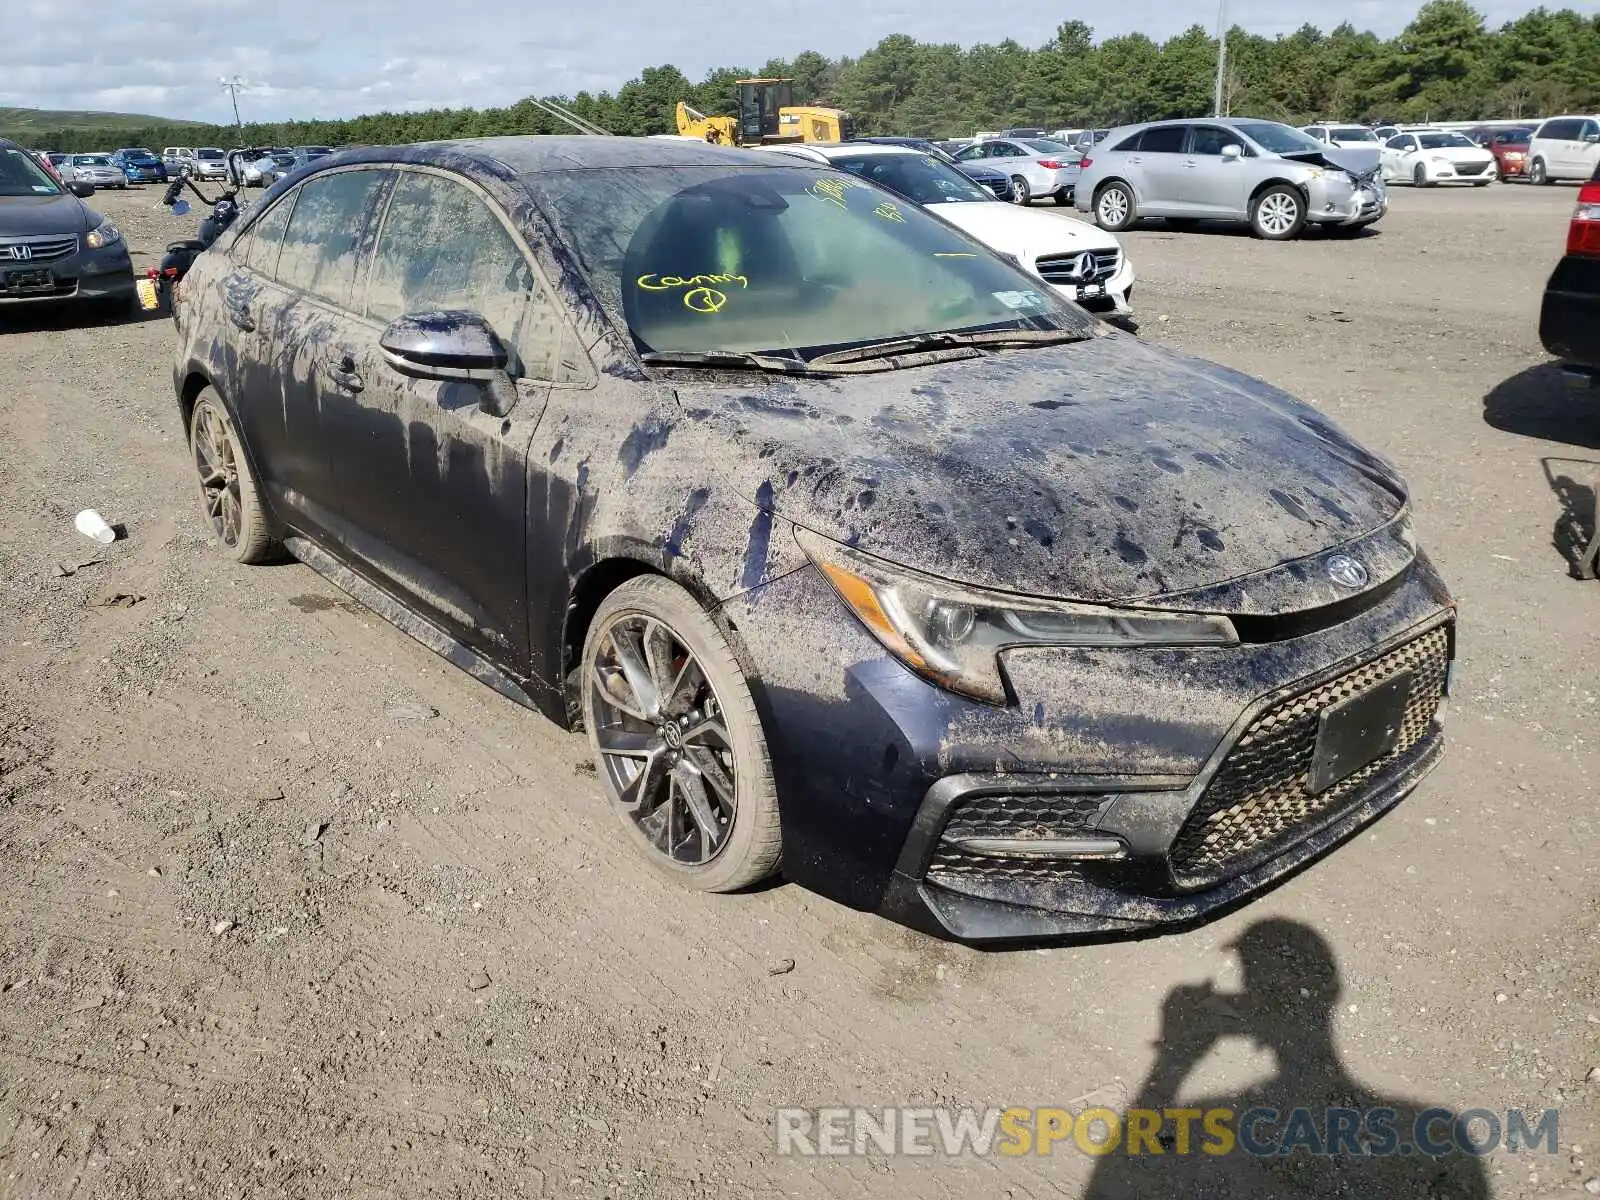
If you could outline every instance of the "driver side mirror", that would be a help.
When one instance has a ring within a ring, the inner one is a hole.
[[[1222,149],[1222,157],[1226,160],[1237,160],[1243,157],[1243,151],[1241,146],[1235,143],[1226,144]]]
[[[459,310],[407,313],[391,323],[380,337],[380,347],[387,365],[407,376],[444,382],[467,381],[478,385],[480,392],[479,408],[496,417],[507,417],[517,401],[516,389],[508,374],[509,354],[487,321],[475,312]]]
[[[90,183],[79,181],[75,181],[67,184],[68,190],[76,197],[82,199],[93,197],[96,193],[95,187]]]

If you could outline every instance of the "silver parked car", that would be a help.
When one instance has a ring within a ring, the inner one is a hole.
[[[61,169],[64,179],[90,184],[99,189],[117,189],[124,190],[129,186],[124,170],[113,163],[107,154],[71,154]],[[70,168],[71,176],[66,174]]]
[[[1024,206],[1039,197],[1053,196],[1058,205],[1070,204],[1078,181],[1080,154],[1064,143],[1045,138],[1008,138],[1000,137],[979,142],[960,151],[955,156],[959,164],[981,165],[1006,174],[1011,180],[1013,201]]]
[[[222,149],[214,147],[202,147],[195,150],[192,158],[186,164],[185,169],[191,177],[206,181],[226,179],[227,174],[226,155]]]
[[[1349,232],[1377,222],[1387,211],[1387,191],[1376,168],[1361,172],[1339,165],[1326,153],[1330,149],[1300,130],[1271,121],[1242,118],[1211,118],[1151,123],[1114,130],[1104,143],[1084,158],[1075,200],[1079,211],[1092,212],[1099,226],[1113,232],[1124,231],[1142,217],[1161,217],[1180,229],[1208,219],[1248,222],[1257,236],[1270,240],[1291,240],[1310,223],[1332,232]]]

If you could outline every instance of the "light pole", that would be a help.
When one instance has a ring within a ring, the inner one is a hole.
[[[238,91],[245,86],[244,81],[236,74],[231,79],[227,77],[220,77],[219,80],[222,90],[229,91],[232,102],[236,125],[242,136],[242,121],[240,117],[237,100]]]
[[[1214,95],[1214,116],[1220,117],[1226,115],[1224,111],[1225,81],[1227,58],[1226,0],[1219,0],[1218,21],[1218,56]]]

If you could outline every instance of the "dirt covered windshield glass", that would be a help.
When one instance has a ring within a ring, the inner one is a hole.
[[[532,180],[604,305],[631,330],[643,350],[682,352],[806,352],[925,333],[995,327],[1074,330],[1089,337],[1092,318],[1057,298],[1046,284],[1003,262],[915,204],[843,172],[810,167],[778,168],[681,167],[560,173]]]

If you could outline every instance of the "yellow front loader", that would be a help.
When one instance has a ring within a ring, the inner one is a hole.
[[[710,143],[735,146],[795,143],[822,143],[848,141],[855,136],[854,121],[848,113],[833,108],[793,105],[792,80],[773,78],[756,78],[736,81],[737,116],[706,116],[680,100],[675,113],[679,135],[700,138]]]

